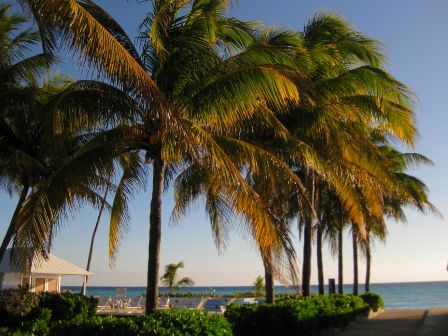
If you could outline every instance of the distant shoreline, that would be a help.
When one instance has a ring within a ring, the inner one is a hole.
[[[371,283],[371,285],[397,285],[404,284],[408,285],[429,284],[435,284],[448,283],[448,280],[441,281],[440,279],[436,281],[420,281],[398,282],[381,282]],[[88,287],[93,288],[97,287],[102,288],[115,288],[119,287],[134,288],[145,288],[146,285],[135,286],[131,286],[124,284],[120,284],[116,285],[88,285]],[[251,285],[197,285],[190,288],[203,288],[207,287],[214,288],[221,288],[244,287],[251,287]],[[63,285],[62,288],[69,287],[82,287],[77,285]],[[344,283],[344,286],[353,286],[353,283]],[[289,287],[282,285],[277,285],[274,287]],[[362,287],[364,286],[364,283],[360,283],[359,286]],[[318,286],[318,284],[313,284],[310,286]],[[162,286],[161,288],[167,288]]]

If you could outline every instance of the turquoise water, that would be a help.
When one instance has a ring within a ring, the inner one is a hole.
[[[444,307],[448,306],[448,282],[421,282],[417,283],[405,283],[371,284],[371,291],[380,294],[384,300],[386,309],[419,308]],[[247,286],[217,287],[194,287],[182,290],[183,291],[202,294],[230,295],[237,292],[251,292],[253,287]],[[116,287],[98,287],[92,286],[87,289],[87,295],[115,296]],[[127,287],[127,296],[129,297],[141,295],[145,293],[145,287]],[[276,293],[292,293],[292,290],[282,286],[276,286]],[[347,285],[343,287],[345,293],[351,293],[352,289],[352,285]],[[67,287],[63,287],[63,289],[79,292],[80,287]],[[312,291],[317,293],[317,286],[312,286]],[[166,288],[160,288],[160,292],[166,293]],[[360,292],[363,293],[363,286],[360,286]]]

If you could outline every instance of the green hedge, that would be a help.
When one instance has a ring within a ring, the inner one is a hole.
[[[79,317],[69,321],[60,321],[53,326],[50,331],[50,336],[84,336],[88,335],[97,336],[174,336],[207,335],[223,336],[232,335],[231,326],[222,315],[214,315],[193,310],[183,310],[179,311],[167,310],[158,310],[149,316],[141,317],[112,317],[114,316],[102,317],[98,316],[91,318],[85,318]]]
[[[344,326],[357,315],[368,311],[368,307],[360,297],[349,295],[329,295],[325,296],[314,296],[304,299],[297,298],[281,300],[273,305],[268,304],[246,305],[231,304],[226,311],[225,316],[231,324],[235,336],[252,335],[266,336],[271,335],[285,336],[300,335],[316,335],[320,329],[324,329],[332,327],[340,327]]]
[[[379,310],[384,308],[384,303],[382,297],[377,294],[369,292],[370,293],[368,293],[361,295],[361,297],[365,303],[369,306],[370,310],[374,311],[375,312]]]
[[[9,289],[0,291],[0,335],[12,335],[16,336],[23,335],[48,335],[50,325],[57,321],[73,319],[77,317],[83,317],[87,318],[95,315],[97,306],[97,301],[92,298],[88,298],[78,294],[64,293],[60,294],[46,293],[37,294],[31,293],[24,289]]]
[[[45,308],[52,311],[51,321],[69,320],[78,317],[93,317],[96,313],[98,301],[92,297],[86,297],[80,294],[70,293],[63,293],[59,294],[55,293],[41,293],[39,296],[39,304],[37,308],[40,310]]]

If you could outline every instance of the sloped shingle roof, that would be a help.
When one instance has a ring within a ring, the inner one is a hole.
[[[31,274],[41,274],[64,275],[79,275],[88,276],[93,274],[88,272],[84,269],[52,254],[48,254],[48,259],[37,259],[36,257],[32,264],[31,269]],[[0,273],[22,273],[23,268],[18,265],[11,265],[9,261],[10,261],[10,256],[11,250],[7,250],[4,257],[0,263]]]

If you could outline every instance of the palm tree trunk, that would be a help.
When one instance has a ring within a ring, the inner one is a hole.
[[[322,245],[322,228],[320,223],[317,228],[316,237],[317,243],[316,241],[317,259],[318,283],[318,286],[319,294],[322,295],[324,294],[324,279],[323,266]]]
[[[50,253],[51,251],[52,242],[53,232],[53,225],[51,225],[50,230],[48,242],[47,249],[47,253]]]
[[[12,217],[9,226],[1,244],[0,249],[0,261],[2,260],[5,254],[6,250],[10,243],[14,235],[16,227],[20,212],[24,204],[29,191],[29,185],[25,183],[23,186],[19,199]]]
[[[160,154],[154,158],[153,167],[153,186],[150,210],[150,223],[149,238],[147,279],[146,300],[146,314],[150,313],[157,307],[158,293],[159,266],[160,258],[161,228],[161,219],[162,199],[164,176],[165,166]]]
[[[311,295],[311,286],[310,282],[311,276],[312,249],[312,234],[313,214],[309,210],[309,215],[305,217],[304,234],[303,266],[302,285],[302,295],[306,297]],[[314,211],[315,205],[315,180],[314,175],[315,174],[311,173],[311,180],[309,180],[311,192],[311,206]]]
[[[92,234],[89,251],[87,264],[86,269],[87,272],[91,271],[90,270],[91,261],[93,252],[93,248],[96,235],[105,205],[108,192],[108,187],[106,187],[105,194],[104,194],[102,203],[100,208],[95,226]],[[81,294],[85,295],[87,285],[88,277],[87,275],[84,279],[83,285],[81,290]]]
[[[340,227],[338,231],[338,292],[339,294],[343,294],[343,225],[341,221]]]
[[[302,278],[302,293],[304,297],[310,296],[311,292],[310,284],[311,272],[312,244],[312,223],[311,218],[305,218],[304,233],[303,259]]]
[[[358,295],[359,291],[358,270],[358,252],[357,235],[357,231],[355,227],[356,226],[352,224],[352,236],[353,252],[354,272],[353,289],[353,293],[354,295]]]
[[[264,268],[265,270],[265,295],[266,303],[271,304],[275,303],[274,287],[274,283],[273,274],[271,268],[271,267],[268,263],[268,262],[264,256],[262,256]]]
[[[366,274],[365,287],[365,291],[366,293],[370,292],[370,281],[371,261],[371,254],[370,243],[370,239],[369,235],[367,235],[365,245],[366,243]]]

